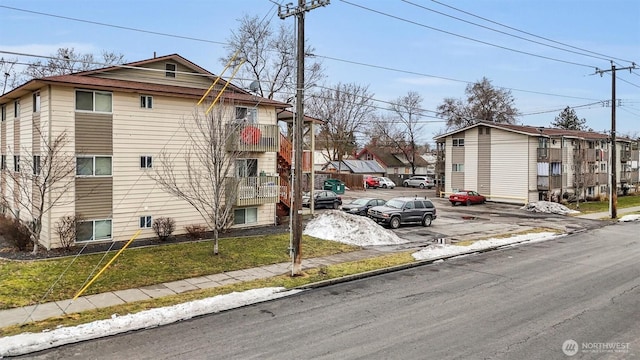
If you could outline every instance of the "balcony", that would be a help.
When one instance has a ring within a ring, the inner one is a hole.
[[[277,125],[263,124],[246,124],[239,126],[235,125],[231,125],[231,140],[228,147],[229,151],[258,152],[278,152],[280,149],[279,141],[280,135],[279,129]]]
[[[230,192],[234,189],[237,189],[234,206],[246,206],[268,204],[280,202],[280,193],[279,176],[260,176],[258,177],[236,178],[231,178],[227,180],[227,196],[234,197]]]
[[[540,162],[560,162],[562,159],[562,149],[556,148],[538,148],[537,151],[537,160]]]
[[[621,150],[620,153],[620,161],[623,162],[631,161],[631,151],[629,150]]]
[[[595,150],[600,150],[598,149],[580,149],[575,153],[574,154],[574,161],[581,162],[594,162],[601,159],[603,155],[597,155],[602,153]]]

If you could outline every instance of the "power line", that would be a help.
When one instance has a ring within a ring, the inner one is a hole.
[[[406,3],[443,16],[447,17],[469,24],[488,30],[529,42],[559,50],[564,51],[575,54],[589,57],[601,60],[608,61],[612,58],[610,57],[605,58],[599,56],[589,55],[582,52],[575,51],[537,41],[496,29],[483,25],[476,23],[451,15],[432,9],[422,5],[417,4],[407,0],[399,0]]]
[[[553,43],[578,50],[582,51],[607,58],[612,59],[633,63],[633,61],[621,59],[616,57],[611,56],[595,52],[589,50],[574,46],[541,36],[522,30],[506,25],[484,17],[479,16],[470,12],[454,7],[436,0],[430,0],[438,4],[477,18],[503,27],[512,30],[534,37]]]
[[[595,66],[559,59],[515,49],[481,40],[458,34],[413,21],[364,6],[350,2],[346,0],[339,0],[345,3],[359,8],[385,16],[404,22],[408,23],[453,36],[465,39],[471,41],[494,47],[509,51],[531,56],[553,61],[577,66],[586,67],[591,69],[595,68]]]

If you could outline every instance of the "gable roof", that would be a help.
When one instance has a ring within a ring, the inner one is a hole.
[[[601,133],[588,131],[570,130],[564,129],[539,127],[520,125],[507,124],[484,121],[480,121],[475,124],[434,137],[435,140],[442,139],[455,134],[480,126],[495,128],[530,136],[555,137],[562,137],[588,139],[605,140],[609,138],[609,135]]]
[[[164,56],[121,65],[111,66],[104,68],[63,75],[59,75],[35,79],[29,81],[5,94],[0,97],[0,104],[6,103],[19,98],[48,84],[72,87],[84,87],[99,90],[116,90],[124,92],[144,92],[150,95],[167,95],[175,97],[181,97],[198,99],[202,97],[206,90],[202,88],[173,85],[100,77],[95,75],[123,68],[135,68],[157,62],[174,61],[194,70],[195,73],[208,77],[213,81],[219,77],[176,54]],[[224,93],[224,100],[240,103],[253,104],[257,103],[273,106],[277,108],[286,108],[290,105],[279,101],[258,97],[230,83]],[[213,90],[209,96],[216,96],[220,91]],[[221,79],[223,85],[227,81]]]
[[[378,147],[364,147],[356,156],[357,159],[360,159],[363,155],[368,154],[372,155],[378,162],[387,167],[404,167],[405,165],[403,162],[392,154],[389,149],[386,149]]]
[[[342,169],[349,169],[352,173],[357,174],[385,173],[385,169],[375,160],[343,160],[340,167]],[[336,169],[339,169],[340,161],[331,161],[326,164],[330,165]]]

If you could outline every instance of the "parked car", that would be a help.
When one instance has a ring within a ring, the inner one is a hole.
[[[384,188],[388,188],[392,189],[396,187],[396,184],[392,180],[387,177],[378,177],[378,179],[380,187]]]
[[[342,198],[334,192],[329,190],[316,190],[313,192],[314,202],[314,208],[323,208],[321,207],[337,209],[342,205]],[[302,202],[302,207],[310,207],[310,193],[303,193]]]
[[[432,221],[436,219],[436,209],[433,203],[429,199],[423,198],[400,197],[388,200],[384,206],[376,206],[369,209],[368,213],[368,217],[379,223],[386,225],[394,229],[398,228],[401,224],[414,223],[420,223],[424,226],[430,226]]]
[[[467,190],[463,190],[454,193],[449,196],[449,200],[452,206],[459,204],[464,204],[468,206],[472,204],[482,204],[486,202],[486,197],[474,191]]]
[[[426,188],[430,189],[434,187],[435,185],[434,181],[430,178],[425,176],[414,176],[403,181],[403,186],[406,187],[413,187]]]
[[[365,175],[364,178],[364,184],[365,188],[373,188],[375,189],[381,186],[380,185],[378,178],[374,176],[369,175]]]
[[[374,198],[358,198],[347,204],[342,205],[342,210],[348,213],[366,216],[368,211],[371,207],[384,205],[386,202],[386,200]]]

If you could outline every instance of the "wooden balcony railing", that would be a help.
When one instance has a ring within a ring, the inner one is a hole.
[[[562,149],[556,148],[538,148],[537,151],[537,160],[540,162],[557,162],[562,160]]]
[[[260,176],[256,177],[236,178],[231,178],[227,180],[227,195],[235,199],[235,206],[245,206],[277,203],[280,198],[280,191],[279,176]],[[233,193],[235,189],[235,197]]]
[[[231,151],[262,152],[276,152],[280,150],[279,140],[280,136],[279,127],[276,125],[264,124],[247,124],[239,126],[232,124],[232,139],[229,145]]]
[[[621,150],[620,153],[620,161],[623,162],[631,161],[631,151],[629,150]]]
[[[537,190],[545,190],[558,189],[562,187],[562,175],[544,176],[540,176],[540,174],[537,178]]]

